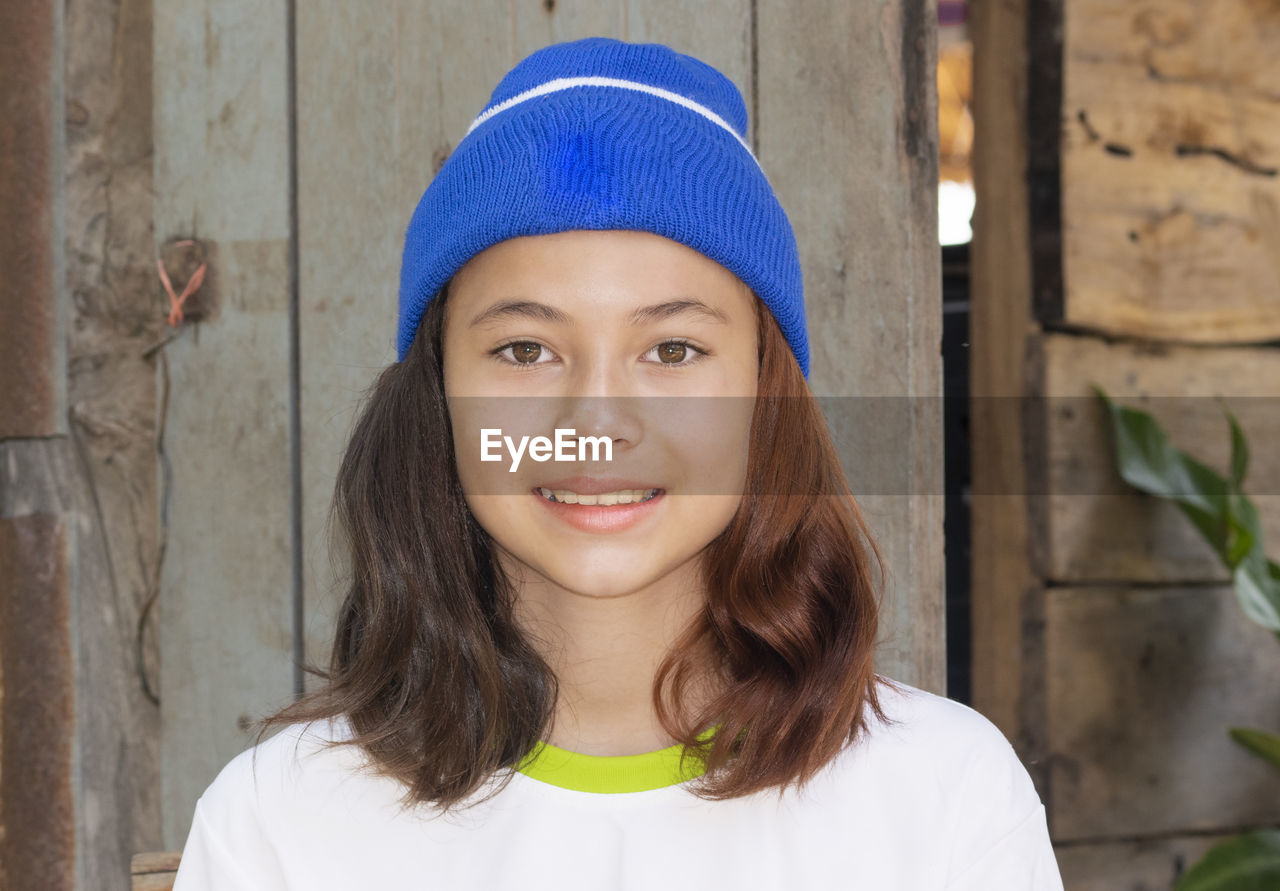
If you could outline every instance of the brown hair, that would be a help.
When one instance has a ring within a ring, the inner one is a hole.
[[[350,552],[350,576],[328,668],[306,667],[325,681],[320,688],[258,723],[260,739],[273,726],[347,716],[353,735],[335,744],[358,745],[369,754],[376,770],[406,784],[405,806],[427,802],[447,811],[472,797],[492,776],[519,763],[548,731],[557,697],[557,678],[513,619],[515,591],[491,555],[491,540],[467,507],[458,477],[443,382],[442,344],[448,283],[430,303],[407,358],[384,369],[370,389],[340,464],[329,522],[339,520]],[[880,602],[870,564],[885,565],[848,487],[824,419],[775,320],[756,299],[760,384],[751,427],[746,490],[733,520],[703,553],[707,603],[658,667],[652,691],[660,724],[705,771],[689,787],[700,798],[725,799],[806,782],[868,728],[868,709],[885,722],[876,683],[893,683],[872,671]],[[684,707],[688,690],[708,664],[719,673],[713,695],[695,715]],[[709,740],[697,735],[714,724],[720,727]]]

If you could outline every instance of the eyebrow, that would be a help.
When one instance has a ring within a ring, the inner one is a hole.
[[[507,318],[527,318],[557,324],[567,323],[571,320],[566,313],[547,304],[529,300],[518,299],[499,301],[472,318],[470,327]],[[640,308],[631,313],[629,324],[634,325],[671,318],[683,314],[693,314],[713,321],[727,324],[730,320],[724,312],[695,298],[677,298],[669,301]]]
[[[647,322],[667,319],[678,315],[691,313],[709,320],[727,324],[729,320],[728,316],[722,311],[694,298],[678,298],[666,302],[637,309],[631,316],[630,324],[635,325]]]

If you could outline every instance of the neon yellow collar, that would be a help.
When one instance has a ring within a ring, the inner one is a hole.
[[[527,776],[552,785],[576,791],[598,793],[622,793],[646,791],[678,784],[701,775],[704,771],[694,756],[687,757],[682,771],[680,763],[683,746],[679,744],[659,750],[640,754],[620,756],[600,756],[577,753],[540,741],[515,769]],[[716,731],[714,727],[699,735],[698,739],[705,739]]]

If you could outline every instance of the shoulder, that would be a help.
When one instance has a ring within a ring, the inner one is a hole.
[[[870,715],[872,735],[907,745],[936,746],[946,743],[947,747],[1012,748],[1001,730],[983,714],[966,704],[879,674],[878,699],[888,721],[881,722]]]
[[[297,821],[281,820],[280,815],[298,789],[307,787],[326,774],[323,764],[306,763],[310,760],[333,760],[333,751],[324,744],[342,737],[345,724],[327,721],[292,725],[231,759],[217,774],[196,803],[174,886],[177,891],[211,891],[226,888],[284,887],[284,881],[278,843]]]
[[[1048,830],[1047,813],[1029,772],[1005,734],[981,712],[961,703],[896,681],[898,690],[886,690],[882,704],[888,716],[900,722],[895,727],[876,726],[868,738],[868,748],[895,752],[906,766],[900,776],[917,813],[925,808],[937,815],[933,829],[944,861],[947,889],[1025,888],[1061,891],[1063,886]],[[893,762],[895,755],[884,755],[884,760]]]
[[[986,716],[966,704],[888,678],[879,688],[880,703],[888,721],[881,721],[871,715],[869,730],[860,747],[876,760],[898,765],[905,772],[916,776],[927,775],[951,793],[947,796],[961,803],[980,799],[994,809],[1023,814],[1035,809],[1041,802],[1027,768],[1004,733]]]
[[[269,823],[272,817],[310,788],[329,784],[359,768],[364,759],[361,752],[353,746],[334,745],[350,738],[350,729],[344,717],[289,725],[270,737],[233,757],[218,773],[199,799],[199,807],[204,818],[216,825],[242,821]]]
[[[1048,833],[1046,811],[1029,771],[1004,733],[986,716],[962,703],[895,681],[896,689],[886,687],[881,701],[887,717],[897,722],[893,725],[876,724],[866,742],[866,750],[879,753],[870,760],[897,765],[900,784],[918,806],[925,805],[938,816],[937,834],[944,842],[951,877],[965,876],[980,883],[995,875],[1019,876],[1016,882],[991,884],[986,887],[1013,887],[1060,888]]]

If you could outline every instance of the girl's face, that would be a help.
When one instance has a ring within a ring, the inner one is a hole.
[[[566,591],[603,598],[640,590],[678,571],[687,580],[699,554],[730,522],[742,498],[758,369],[755,295],[734,274],[706,256],[675,241],[643,231],[574,231],[508,239],[472,257],[450,284],[443,335],[444,375],[459,475],[470,510],[496,543],[502,563],[529,581],[528,569]]]

